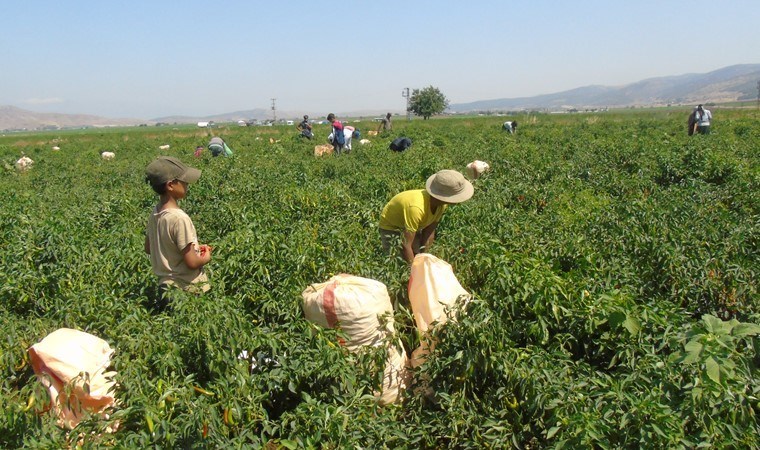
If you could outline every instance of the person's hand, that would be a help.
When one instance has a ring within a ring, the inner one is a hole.
[[[201,256],[205,256],[207,254],[210,256],[213,249],[211,246],[205,244],[200,246],[200,254]]]

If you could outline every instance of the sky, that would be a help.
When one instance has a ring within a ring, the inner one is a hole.
[[[707,72],[735,64],[760,63],[760,0],[643,0],[626,2],[613,0],[546,0],[314,1],[175,1],[5,0],[0,18],[0,104],[41,112],[100,115],[105,117],[151,119],[175,115],[206,116],[259,108],[271,109],[273,97],[278,111],[319,114],[365,111],[405,111],[406,103],[401,91],[435,86],[453,103],[548,94],[589,85],[618,86],[654,77]]]

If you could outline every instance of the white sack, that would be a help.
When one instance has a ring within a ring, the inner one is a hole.
[[[466,167],[468,175],[471,179],[476,179],[480,177],[484,173],[490,170],[490,166],[486,162],[475,160],[467,165]]]
[[[350,341],[343,343],[350,351],[355,352],[364,346],[375,346],[387,345],[386,349],[387,353],[381,390],[376,396],[381,405],[392,403],[398,399],[399,392],[405,388],[408,376],[406,355],[401,344],[388,344],[388,338],[394,333],[393,309],[386,286],[378,281],[346,274],[341,274],[330,278],[327,282],[314,284],[303,290],[303,308],[306,319],[325,328],[335,328],[339,325]]]
[[[451,265],[433,255],[425,253],[415,255],[411,268],[411,273],[408,288],[408,294],[415,323],[420,334],[421,346],[412,353],[412,366],[416,367],[423,363],[426,355],[433,345],[425,335],[434,323],[443,324],[450,320],[456,320],[454,308],[458,299],[463,296],[465,303],[469,301],[471,296],[461,285],[454,274]]]
[[[389,333],[393,333],[393,309],[386,286],[378,281],[346,274],[338,274],[324,283],[313,284],[303,291],[303,309],[307,320],[327,328],[334,328],[339,324],[350,340],[345,345],[353,351],[364,345],[376,345]]]
[[[51,398],[52,411],[58,416],[59,427],[73,428],[88,414],[99,414],[116,402],[112,390],[115,384],[113,377],[116,373],[107,371],[113,352],[108,343],[93,335],[73,329],[61,328],[51,333],[42,340],[28,349],[33,369],[39,381],[48,388]],[[87,382],[89,389],[84,386]]]
[[[21,171],[25,171],[31,168],[34,162],[32,159],[26,156],[22,156],[19,160],[16,161],[15,166],[17,170]]]

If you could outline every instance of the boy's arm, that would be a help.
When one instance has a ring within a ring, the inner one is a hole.
[[[146,234],[144,245],[144,249],[145,253],[150,255],[150,244],[148,236]]]
[[[182,252],[185,264],[191,269],[199,269],[210,261],[211,257],[211,247],[207,245],[199,245],[200,252],[196,253],[194,243],[189,243]]]

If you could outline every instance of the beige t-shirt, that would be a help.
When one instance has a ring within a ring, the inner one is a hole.
[[[147,235],[150,247],[150,258],[153,271],[159,278],[159,284],[175,284],[185,290],[191,285],[201,284],[204,291],[208,289],[208,278],[202,268],[196,269],[191,269],[185,264],[182,252],[189,244],[193,244],[195,252],[199,251],[196,231],[190,217],[180,209],[166,209],[162,211],[154,209],[149,218],[147,226]]]

